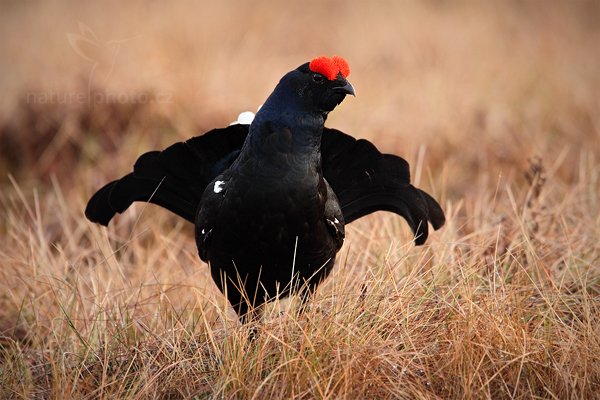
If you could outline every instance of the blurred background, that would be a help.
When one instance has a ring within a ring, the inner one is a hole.
[[[86,221],[83,210],[88,199],[100,186],[129,172],[138,155],[231,123],[244,111],[256,111],[285,73],[318,55],[340,55],[348,60],[357,96],[348,98],[328,117],[327,125],[375,143],[380,150],[400,155],[410,162],[413,182],[439,200],[447,215],[446,226],[431,234],[426,245],[417,248],[403,219],[381,211],[351,224],[332,275],[319,288],[316,304],[332,314],[314,313],[308,331],[324,354],[314,360],[339,360],[340,353],[350,356],[341,369],[356,368],[356,375],[344,373],[346,386],[359,388],[349,398],[397,398],[407,392],[405,370],[413,371],[415,393],[403,397],[437,398],[568,397],[593,397],[598,391],[600,257],[600,1],[505,0],[501,1],[434,0],[314,1],[53,1],[0,1],[0,349],[16,349],[12,368],[0,368],[0,397],[58,397],[99,397],[98,382],[106,382],[104,397],[123,398],[130,378],[157,393],[184,390],[186,381],[202,386],[206,376],[190,368],[185,350],[179,365],[172,348],[186,348],[187,333],[210,333],[222,323],[227,306],[198,257],[191,225],[152,205],[136,204],[104,228]],[[189,396],[216,387],[242,398],[274,377],[259,351],[254,357],[217,365],[214,386],[190,388]],[[167,364],[183,368],[158,379],[157,358],[146,356],[146,374],[128,366],[113,369],[132,348],[164,339]],[[86,361],[67,363],[63,360],[90,354],[92,348],[107,362],[93,372]],[[314,390],[313,364],[291,373],[291,377]],[[288,368],[288,348],[304,348],[304,333],[297,335],[279,351],[281,364]],[[379,343],[365,315],[378,315],[385,310]],[[285,377],[268,384],[278,397],[290,397]],[[324,364],[322,382],[338,382],[337,369]],[[397,388],[393,395],[368,395],[373,388],[386,389]],[[405,325],[400,343],[388,332]],[[23,371],[31,371],[32,383],[24,385]],[[373,364],[370,354],[385,357]],[[105,372],[115,374],[115,380],[105,380]]]
[[[399,153],[410,161],[418,184],[455,199],[468,195],[476,180],[518,179],[513,170],[526,168],[529,157],[540,156],[566,182],[576,178],[582,149],[600,155],[600,3],[595,1],[548,2],[526,1],[479,2],[465,1],[377,1],[369,2],[347,1],[307,1],[276,4],[270,1],[174,2],[88,2],[66,1],[40,2],[2,2],[0,17],[0,185],[8,185],[8,174],[25,187],[49,183],[52,177],[82,194],[82,200],[108,178],[114,178],[127,171],[139,153],[231,123],[241,111],[256,111],[283,74],[318,55],[340,54],[349,61],[357,97],[347,99],[330,117],[327,124],[356,136],[372,139],[383,151]]]

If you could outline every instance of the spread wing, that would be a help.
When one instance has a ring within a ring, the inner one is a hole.
[[[409,165],[405,160],[395,155],[383,154],[369,141],[362,139],[358,140],[337,130],[325,128],[322,139],[322,164],[324,176],[338,197],[346,224],[370,213],[380,210],[393,212],[405,218],[415,235],[415,243],[419,245],[424,244],[428,236],[428,221],[436,230],[445,223],[445,216],[439,204],[427,193],[411,185]]]
[[[173,145],[162,151],[154,151],[143,154],[136,162],[132,172],[104,186],[93,195],[86,208],[85,214],[90,221],[107,225],[116,213],[122,213],[135,201],[151,202],[165,208],[194,224],[197,207],[205,188],[215,177],[228,168],[238,155],[247,135],[249,125],[233,125],[226,128],[213,130],[203,135]],[[436,230],[445,223],[444,213],[438,203],[425,192],[411,185],[408,162],[398,156],[380,153],[373,144],[363,139],[358,140],[337,130],[325,128],[322,137],[322,163],[324,176],[339,199],[345,222],[349,223],[365,215],[380,210],[391,211],[405,218],[414,232],[416,244],[423,244],[428,237],[428,221]]]
[[[176,143],[162,151],[151,151],[140,156],[136,162],[132,172],[119,179],[109,183],[97,191],[89,201],[84,214],[89,220],[106,226],[117,213],[122,213],[135,201],[151,202],[165,208],[190,222],[194,223],[197,206],[206,186],[235,160],[248,132],[248,125],[233,125],[226,128],[212,130],[201,136],[194,137],[184,142]]]

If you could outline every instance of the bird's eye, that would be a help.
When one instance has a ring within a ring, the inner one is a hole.
[[[319,83],[323,82],[324,78],[323,75],[316,73],[312,76],[313,81]]]

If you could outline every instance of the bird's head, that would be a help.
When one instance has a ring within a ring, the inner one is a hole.
[[[331,111],[339,104],[343,101],[346,95],[355,95],[354,88],[346,79],[350,72],[348,64],[342,57],[334,56],[330,58],[322,56],[314,59],[302,65],[285,75],[278,86],[292,90],[287,93],[292,94],[302,104],[309,109],[326,114]]]

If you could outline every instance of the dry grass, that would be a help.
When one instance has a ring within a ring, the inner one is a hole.
[[[1,35],[0,180],[0,398],[599,398],[600,386],[600,77],[600,8],[596,2],[364,2],[303,2],[277,7],[265,1],[202,6],[192,3],[5,3],[0,18]],[[197,257],[190,226],[153,206],[136,205],[106,229],[87,223],[82,214],[86,199],[105,181],[126,172],[138,154],[233,120],[238,112],[259,105],[283,73],[316,54],[342,53],[350,62],[358,97],[344,102],[327,124],[374,141],[384,150],[404,155],[412,164],[414,180],[441,200],[448,215],[447,225],[421,248],[413,247],[404,221],[382,212],[352,224],[333,275],[322,285],[306,313],[298,316],[294,305],[276,304],[260,324],[257,339],[249,341],[249,328],[238,324]],[[90,80],[91,64],[70,46],[66,34],[80,33],[79,21],[90,27],[103,45],[88,51],[99,64]],[[123,101],[40,101],[42,96],[64,93],[126,96]],[[105,52],[108,39],[126,39],[115,58]]]

